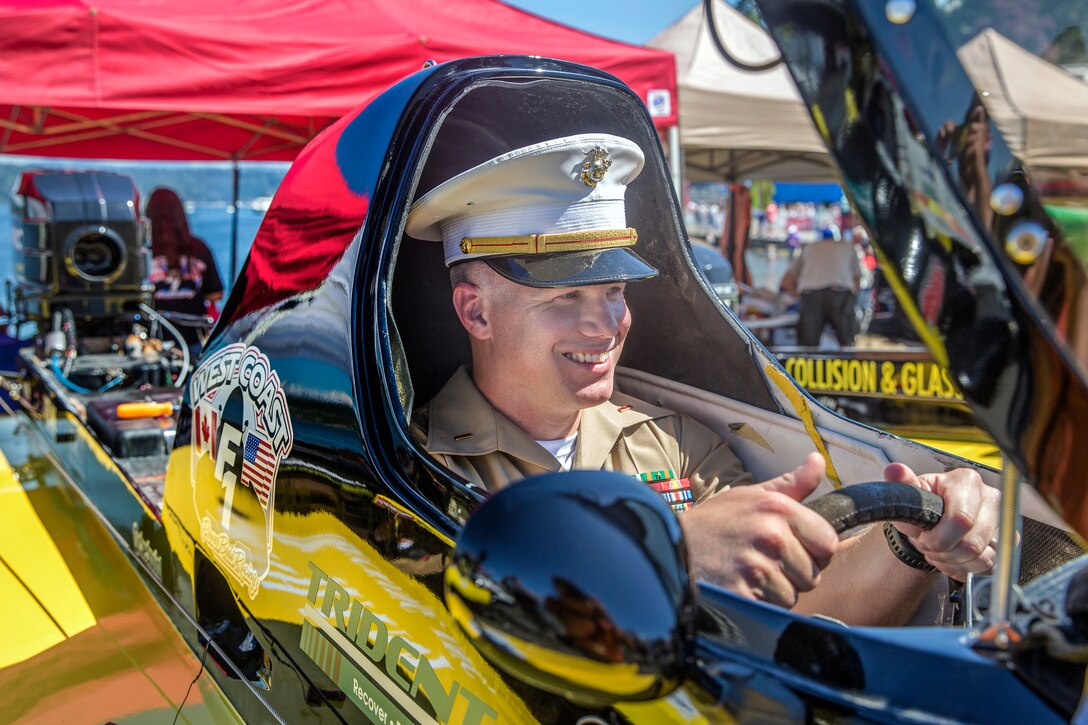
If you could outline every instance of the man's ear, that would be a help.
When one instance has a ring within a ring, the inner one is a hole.
[[[491,335],[490,324],[490,310],[489,299],[479,285],[467,282],[461,282],[454,286],[452,298],[455,311],[461,323],[471,337],[481,340],[489,339]]]

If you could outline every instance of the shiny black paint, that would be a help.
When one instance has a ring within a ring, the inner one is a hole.
[[[402,223],[434,125],[454,100],[481,81],[559,78],[604,85],[631,96],[631,92],[605,73],[556,61],[520,58],[487,58],[448,63],[413,75],[357,113],[339,122],[306,149],[282,184],[204,357],[236,341],[258,346],[282,379],[294,423],[295,443],[276,480],[276,513],[303,514],[321,510],[332,512],[385,558],[438,595],[441,591],[441,567],[418,564],[445,561],[450,549],[440,536],[452,537],[483,497],[453,480],[407,438],[407,421],[398,394],[396,375],[403,373],[389,326],[390,284]],[[299,682],[287,688],[274,687],[269,697],[280,712],[301,714],[298,692],[304,690],[311,705],[323,703],[349,722],[361,713],[332,696],[338,691],[298,650],[298,625],[254,619],[240,599],[238,615],[260,634],[261,645],[273,654],[270,680]],[[580,712],[555,703],[554,697],[523,687],[519,692],[544,720],[549,712]],[[192,440],[190,400],[184,401],[176,443],[183,446]],[[377,504],[381,495],[407,509],[408,514]],[[408,551],[397,546],[411,540]]]
[[[1088,533],[1087,491],[1069,478],[1085,468],[1088,447],[1079,442],[1088,422],[1088,385],[1067,344],[1083,333],[1062,327],[1085,287],[1082,267],[1043,212],[1026,172],[1016,163],[995,127],[988,128],[993,142],[986,163],[989,183],[980,183],[948,151],[940,128],[949,121],[960,131],[979,101],[929,2],[918,2],[915,14],[903,25],[885,18],[885,4],[826,0],[816,3],[768,0],[759,5],[806,102],[826,131],[825,139],[843,174],[846,191],[869,227],[886,273],[896,276],[938,360],[946,361],[982,425],[1047,498],[1059,504],[1063,518]],[[1004,251],[1004,232],[1016,221],[1029,218],[1040,222],[1051,232],[1053,253],[1031,270],[1015,264]],[[1006,218],[990,211],[988,190],[1006,181],[1027,191],[1022,211]]]
[[[446,537],[458,534],[462,521],[483,497],[458,483],[420,451],[409,435],[397,388],[398,361],[388,317],[392,268],[401,225],[430,130],[456,96],[479,79],[540,77],[575,79],[618,90],[618,82],[596,71],[551,61],[512,58],[463,61],[418,73],[358,115],[339,123],[300,157],[273,204],[259,240],[216,331],[209,353],[237,341],[259,345],[284,381],[296,425],[295,446],[281,467],[276,502],[278,513],[332,512],[385,558],[436,593],[441,590],[440,568],[421,572],[412,564],[448,556]],[[1047,722],[1055,717],[1009,671],[963,645],[956,630],[851,630],[827,621],[811,620],[704,586],[696,615],[696,661],[685,688],[734,715],[787,722],[818,718],[888,721],[916,707],[946,718]],[[235,626],[249,627],[268,654],[271,705],[290,721],[323,714],[356,722],[362,718],[298,649],[298,625],[254,618],[239,598]],[[117,481],[99,493],[91,484],[85,488],[119,528],[142,517],[129,491]],[[179,571],[165,585],[193,614],[199,615],[200,590]],[[230,680],[235,672],[216,678],[238,702],[252,701],[242,715],[265,720],[249,684]],[[679,538],[675,518],[663,530],[669,545],[646,552],[650,556],[674,555]],[[523,693],[537,713],[552,712],[548,695],[526,689]],[[665,587],[679,597],[679,610],[691,608],[687,582],[673,581]],[[179,421],[178,445],[191,441],[191,412],[186,404]],[[537,577],[547,577],[549,563],[522,562]],[[610,607],[618,621],[637,613],[621,604]],[[378,504],[378,494],[401,504],[409,514]],[[683,622],[672,622],[670,637],[687,638]],[[160,528],[154,530],[156,547],[171,555]],[[222,601],[217,615],[230,619],[234,602]],[[314,270],[295,270],[301,253]],[[992,694],[981,705],[969,692]],[[189,642],[199,648],[199,638],[187,627]],[[397,545],[406,539],[413,543],[407,553]],[[660,637],[661,623],[646,630]],[[67,462],[77,468],[89,455]],[[311,172],[325,181],[314,187]]]
[[[286,357],[306,353],[305,336],[311,327],[351,331],[349,364],[341,364],[332,346],[317,358],[337,361],[337,382],[350,375],[350,405],[333,416],[345,430],[344,446],[332,447],[300,430],[292,463],[307,474],[280,480],[300,492],[299,506],[323,506],[340,513],[354,511],[360,532],[380,531],[382,519],[394,520],[365,496],[352,503],[349,491],[387,494],[445,535],[456,536],[462,521],[483,498],[452,479],[411,441],[395,377],[404,373],[389,320],[392,266],[399,242],[399,231],[430,130],[450,103],[476,81],[540,73],[540,77],[573,78],[618,88],[614,80],[593,71],[555,62],[512,58],[473,60],[433,68],[405,98],[403,110],[392,106],[384,111],[396,124],[386,140],[378,135],[359,134],[357,143],[373,146],[368,159],[382,159],[368,187],[365,222],[344,258],[357,255],[335,279],[336,293],[320,288],[315,299],[332,302],[333,325],[321,318],[329,311],[303,297],[261,311],[263,331],[269,316],[294,316],[283,342]],[[687,684],[734,714],[762,713],[785,722],[831,714],[843,719],[887,721],[920,704],[920,680],[931,693],[932,713],[973,719],[978,712],[955,683],[964,670],[970,685],[1001,692],[986,712],[995,717],[1011,714],[1046,721],[1054,716],[1006,670],[962,645],[959,632],[950,630],[913,630],[908,633],[843,629],[833,623],[814,621],[703,586],[701,611],[697,619],[697,667]],[[248,337],[259,315],[236,306],[231,310],[238,324],[221,329],[216,345]],[[449,548],[421,527],[408,525],[419,554],[445,556]],[[293,405],[316,407],[328,404],[317,388],[293,388]],[[543,694],[521,689],[537,713],[553,712]],[[824,652],[804,648],[808,637],[833,645],[838,655],[832,663]],[[350,166],[357,157],[345,143],[346,131],[337,145],[337,162]],[[344,178],[364,179],[364,170],[339,168]],[[437,575],[419,577],[434,592],[442,586]],[[391,560],[396,558],[387,541],[371,540]],[[297,641],[296,631],[276,636],[279,642]],[[358,434],[359,449],[347,443]],[[543,575],[548,567],[538,565],[536,574]],[[888,664],[905,661],[903,670]],[[348,392],[343,382],[333,387]],[[330,703],[341,714],[349,712]]]
[[[304,151],[276,197],[235,289],[246,293],[232,295],[203,357],[236,341],[258,346],[282,379],[294,427],[294,444],[290,455],[281,462],[275,501],[277,513],[307,514],[327,510],[370,541],[378,553],[392,561],[401,556],[388,532],[395,530],[418,543],[412,551],[419,558],[444,552],[446,545],[429,533],[401,522],[395,512],[373,505],[376,493],[389,493],[367,455],[355,379],[358,366],[349,341],[354,325],[352,291],[361,242],[360,228],[366,229],[369,204],[403,106],[427,73],[412,76],[361,111],[335,124],[331,132]],[[287,721],[310,718],[322,711],[348,723],[363,721],[362,712],[346,702],[344,694],[299,650],[299,625],[254,618],[241,598],[229,618],[230,607],[218,607],[220,597],[207,606],[226,627],[253,631],[268,656],[269,701]],[[176,445],[190,444],[192,414],[187,395],[179,419]],[[200,616],[202,594],[199,580],[194,583],[193,611]],[[187,533],[198,543],[197,531]]]
[[[625,687],[625,699],[656,699],[673,690],[686,675],[691,657],[694,615],[694,592],[687,570],[687,553],[678,521],[655,492],[628,476],[616,473],[583,471],[533,477],[503,490],[478,509],[461,532],[451,563],[457,577],[447,577],[446,598],[461,601],[473,620],[462,625],[480,632],[473,644],[524,682],[585,702],[601,705],[614,701],[618,687]],[[553,659],[543,664],[532,653],[505,646],[511,638],[582,665],[569,676],[555,672]],[[487,592],[487,603],[465,595],[451,580],[479,593]],[[606,681],[595,681],[586,669],[607,673]]]
[[[703,674],[715,677],[723,699],[752,697],[744,691],[767,687],[765,676],[805,704],[806,720],[823,711],[835,712],[847,722],[886,722],[938,720],[972,722],[1063,722],[1072,712],[1060,714],[1035,697],[1015,674],[987,655],[965,646],[962,630],[946,628],[849,628],[829,620],[802,618],[780,609],[704,585],[700,589],[700,623],[696,652]]]

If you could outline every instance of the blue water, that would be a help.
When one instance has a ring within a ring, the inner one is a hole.
[[[231,215],[225,206],[197,207],[188,215],[192,232],[205,240],[215,257],[224,286],[228,292],[233,283],[230,267],[231,253]],[[12,237],[12,224],[10,207],[0,204],[0,284],[14,278],[14,249]],[[263,218],[265,212],[242,207],[238,212],[238,236],[237,267],[241,269]],[[3,288],[0,306],[7,307],[7,291]]]

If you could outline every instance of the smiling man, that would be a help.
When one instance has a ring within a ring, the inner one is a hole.
[[[724,485],[751,482],[729,448],[704,426],[674,413],[613,392],[614,373],[632,320],[624,296],[625,284],[656,276],[657,271],[632,251],[638,233],[626,226],[625,188],[642,170],[644,156],[636,144],[615,136],[600,134],[551,140],[507,153],[456,176],[423,196],[409,212],[408,231],[413,237],[443,241],[451,274],[454,307],[471,340],[472,370],[461,369],[417,417],[418,431],[427,430],[426,448],[451,469],[492,491],[529,475],[574,468],[628,471],[671,484],[675,510],[685,510],[700,495]]]
[[[614,391],[615,371],[633,318],[624,298],[625,286],[658,274],[632,250],[638,234],[626,225],[625,190],[644,165],[641,149],[628,140],[602,133],[556,139],[515,150],[457,175],[421,197],[409,212],[407,232],[418,239],[442,241],[453,287],[453,306],[471,342],[472,368],[461,368],[430,403],[415,413],[413,432],[429,452],[454,472],[492,491],[530,475],[573,469],[624,471],[652,486],[680,516],[697,576],[743,594],[786,606],[799,605],[806,611],[817,611],[857,623],[890,623],[905,620],[924,596],[934,567],[955,578],[990,569],[995,556],[991,543],[997,520],[997,493],[970,470],[920,477],[899,463],[887,467],[886,477],[931,489],[944,497],[946,515],[931,532],[901,526],[882,536],[880,526],[841,544],[830,524],[799,502],[816,488],[824,472],[824,459],[814,453],[797,469],[771,481],[755,485],[727,444],[695,420]],[[852,564],[827,568],[833,558]]]

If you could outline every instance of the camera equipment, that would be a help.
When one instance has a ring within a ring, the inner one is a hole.
[[[12,196],[16,267],[15,310],[26,320],[37,322],[42,331],[57,311],[69,310],[81,334],[111,334],[121,323],[130,322],[139,312],[139,304],[150,304],[153,288],[149,282],[149,235],[139,211],[139,195],[132,180],[124,175],[99,171],[32,170],[21,173]]]
[[[181,386],[191,364],[185,340],[173,325],[149,306],[154,288],[149,282],[150,244],[148,226],[140,211],[139,195],[133,181],[126,175],[99,171],[30,170],[22,173],[12,194],[16,271],[13,298],[16,323],[33,322],[37,325],[36,356],[56,382],[74,393],[92,396],[120,387]]]

